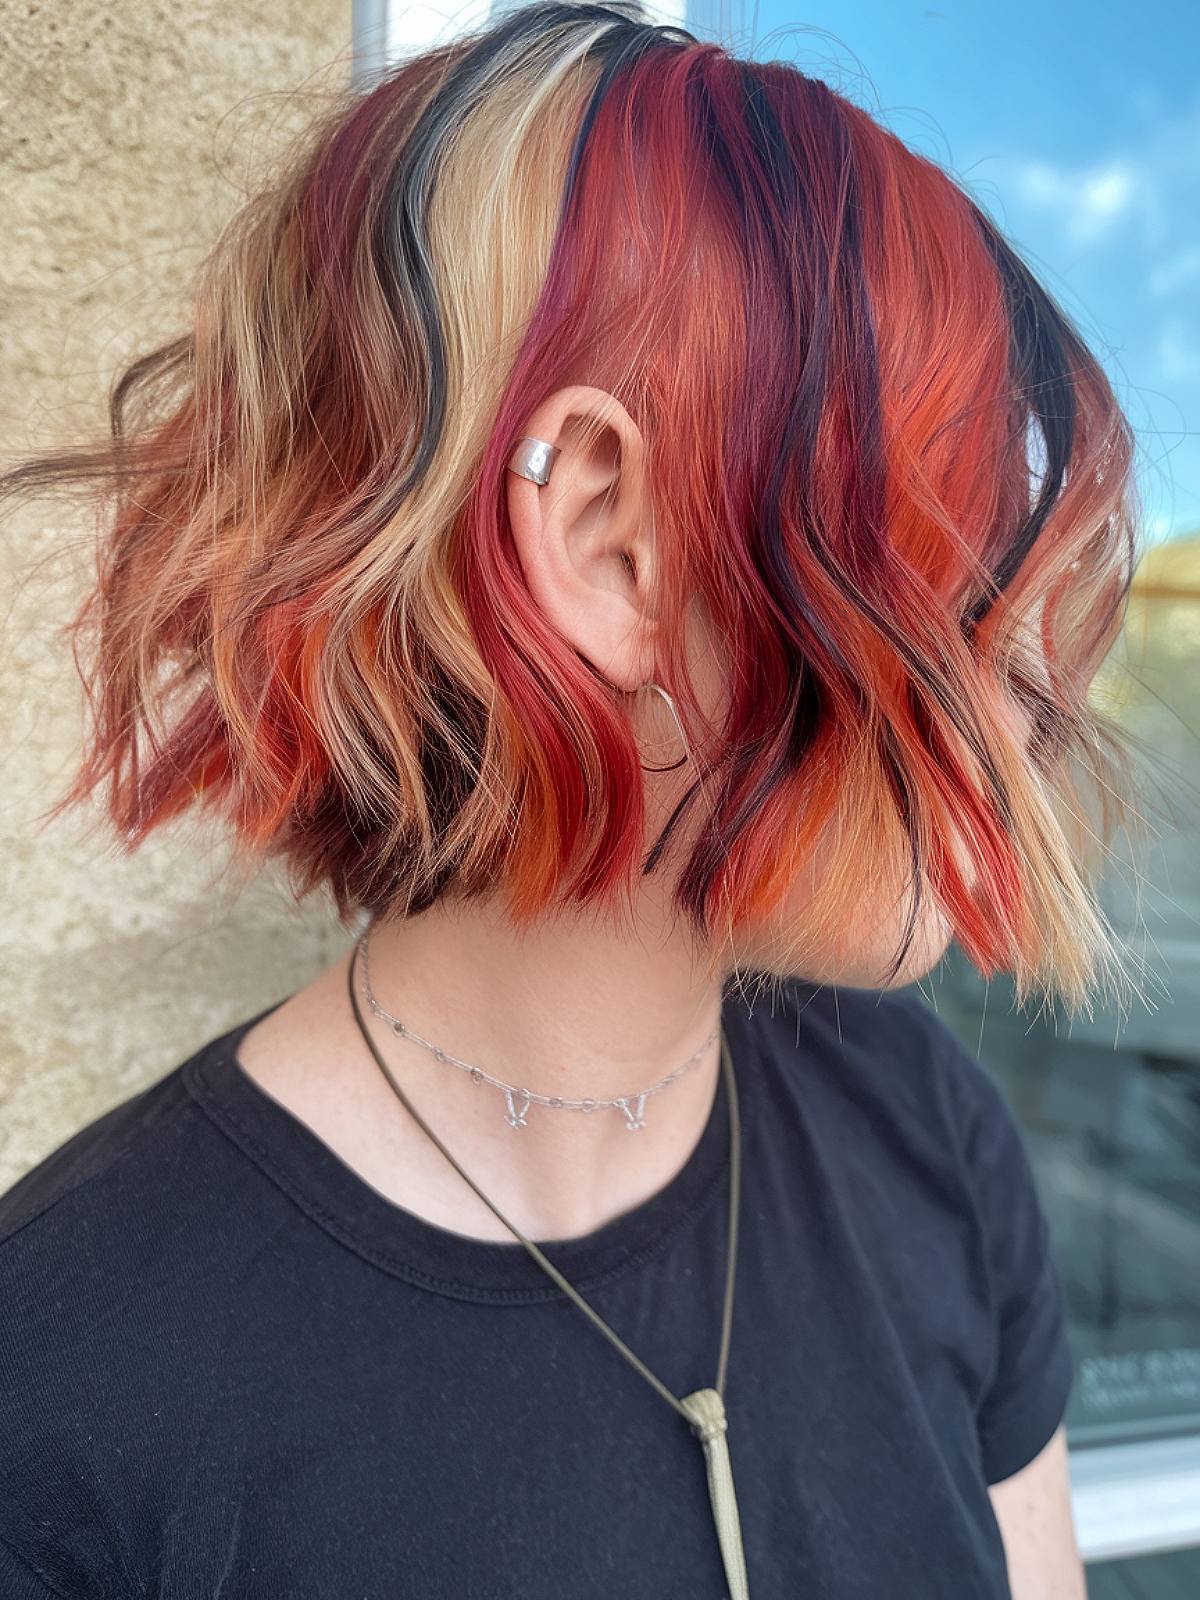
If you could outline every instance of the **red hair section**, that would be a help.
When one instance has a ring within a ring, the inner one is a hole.
[[[678,620],[698,591],[729,654],[730,702],[707,742],[718,800],[681,875],[681,898],[701,925],[760,920],[776,909],[824,832],[841,827],[861,865],[883,816],[902,823],[916,876],[938,897],[968,953],[985,972],[1045,953],[1045,821],[1011,727],[1014,706],[1031,714],[1046,770],[1071,742],[1090,752],[1097,736],[1086,687],[1118,627],[1132,557],[1125,500],[1131,438],[1105,378],[1062,314],[1039,292],[1030,327],[1014,327],[1014,301],[1030,280],[970,199],[941,172],[822,84],[779,64],[750,68],[712,45],[637,63],[599,105],[538,310],[512,376],[462,535],[466,601],[483,657],[519,727],[543,750],[568,718],[541,725],[548,655],[601,750],[604,818],[619,817],[631,757],[628,723],[601,688],[542,629],[521,581],[498,490],[510,441],[541,396],[570,380],[611,386],[652,438],[669,601]],[[1048,397],[1063,413],[1051,419],[1042,501],[1027,446]],[[626,854],[606,839],[585,883],[587,893],[625,871]],[[583,805],[559,774],[574,765],[568,750],[548,778],[564,808]],[[518,845],[513,868],[534,906],[545,892],[535,867],[523,878]],[[660,678],[687,694],[687,663],[676,653]],[[853,891],[853,871],[830,874],[831,898]],[[1027,624],[1041,606],[1034,654]]]

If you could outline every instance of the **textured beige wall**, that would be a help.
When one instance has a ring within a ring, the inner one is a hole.
[[[186,0],[0,0],[0,447],[4,460],[102,422],[108,381],[122,360],[180,324],[189,274],[272,150],[321,95],[345,83],[349,60],[350,0]],[[235,895],[218,881],[224,857],[220,836],[186,822],[124,858],[89,813],[39,830],[36,819],[60,793],[79,748],[81,696],[67,646],[54,636],[73,608],[86,567],[86,528],[69,510],[44,503],[6,514],[0,527],[0,752],[0,1191],[82,1125],[170,1069],[203,1040],[305,983],[348,942],[325,900],[294,906],[274,874]]]

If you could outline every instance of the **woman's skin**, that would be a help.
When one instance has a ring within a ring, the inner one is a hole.
[[[686,923],[672,912],[665,873],[640,878],[626,916],[568,913],[516,931],[498,899],[441,903],[416,918],[378,925],[371,939],[371,983],[381,1004],[431,1041],[500,1078],[545,1094],[606,1098],[648,1086],[692,1056],[718,1020],[722,977],[737,966],[860,986],[882,988],[905,921],[904,841],[896,835],[894,896],[873,893],[851,907],[835,946],[810,950],[799,973],[783,957],[804,925],[805,882],[797,882],[779,924],[753,930],[722,946],[715,976]],[[574,385],[557,391],[526,419],[524,432],[560,447],[548,486],[507,473],[508,512],[530,593],[559,633],[619,689],[634,691],[655,676],[655,622],[648,606],[654,558],[643,436],[622,406],[602,390]],[[584,1235],[660,1190],[683,1165],[698,1141],[719,1083],[719,1053],[715,1040],[685,1077],[646,1102],[646,1127],[632,1134],[618,1112],[584,1115],[533,1107],[523,1130],[508,1126],[502,1096],[398,1037],[363,1007],[376,1043],[414,1104],[484,1191],[527,1235],[542,1241]],[[475,1237],[512,1242],[507,1231],[404,1110],[359,1036],[345,989],[349,952],[247,1033],[238,1052],[244,1071],[312,1129],[352,1168],[387,1198],[435,1224]],[[1013,1575],[1013,1600],[1075,1600],[1086,1593],[1073,1537],[1062,1430],[1036,1461],[992,1492]],[[680,754],[678,732],[659,696],[647,692],[630,700],[647,765],[666,765]],[[950,938],[946,923],[931,905],[896,985],[911,982],[937,964]],[[647,776],[647,849],[690,777],[684,769]],[[713,710],[720,704],[720,653],[697,617],[688,650]]]

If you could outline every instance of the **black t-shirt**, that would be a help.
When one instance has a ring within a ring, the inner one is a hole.
[[[163,1596],[175,1600],[720,1600],[726,1592],[700,1445],[688,1427],[517,1243],[477,1240],[430,1223],[385,1198],[241,1069],[234,1052],[256,1015],[69,1139],[0,1199],[0,1591],[6,1598]],[[783,1004],[724,1002],[744,1129],[742,1221],[726,1407],[752,1600],[996,1600],[1009,1594],[1002,1543],[986,1489],[1035,1457],[1061,1421],[1073,1376],[1059,1281],[1021,1135],[998,1088],[929,1009],[909,996],[791,984]],[[728,1103],[719,1077],[707,1123],[685,1165],[658,1193],[586,1236],[546,1244],[547,1255],[676,1396],[715,1381],[727,1227]]]

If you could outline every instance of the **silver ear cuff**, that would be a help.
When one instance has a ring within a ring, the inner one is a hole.
[[[510,470],[540,485],[548,483],[554,459],[559,455],[560,449],[547,442],[527,435],[519,441],[510,458],[508,465]]]

